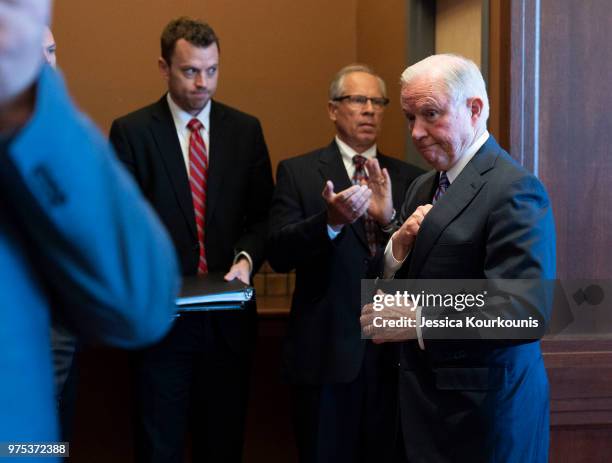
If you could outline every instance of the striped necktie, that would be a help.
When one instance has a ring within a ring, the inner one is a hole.
[[[377,225],[373,219],[365,212],[364,219],[367,240],[369,249],[372,256],[376,255],[378,242],[377,235]],[[352,183],[355,185],[360,185],[362,180],[366,181],[369,179],[365,168],[366,158],[360,155],[355,155],[352,159],[355,166],[355,172],[352,179]]]
[[[204,125],[197,119],[193,118],[189,122],[187,126],[191,133],[189,143],[189,163],[190,167],[189,178],[196,222],[199,250],[198,273],[201,274],[208,272],[204,243],[207,180],[208,170],[208,162],[206,146],[200,132]]]
[[[448,178],[446,172],[441,172],[437,188],[433,198],[432,204],[435,204],[442,196],[450,185],[449,179]]]

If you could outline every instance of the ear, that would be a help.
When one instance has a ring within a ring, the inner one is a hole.
[[[170,72],[170,67],[163,57],[159,57],[158,60],[158,67],[162,76],[163,76],[166,81],[169,80]]]
[[[480,118],[482,114],[483,107],[484,105],[482,99],[477,97],[475,97],[468,100],[468,110],[470,111],[470,115],[472,123],[476,123]]]
[[[335,122],[337,118],[336,114],[337,110],[337,105],[335,101],[329,100],[328,103],[328,114],[330,119]]]

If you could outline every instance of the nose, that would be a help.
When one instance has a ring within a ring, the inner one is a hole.
[[[413,140],[418,141],[419,141],[424,138],[427,134],[423,124],[417,116],[411,123],[411,135]]]
[[[374,114],[375,111],[374,108],[372,101],[369,99],[368,99],[362,108],[362,113],[365,114]]]
[[[205,88],[207,83],[205,75],[201,72],[198,72],[195,79],[195,83],[196,87],[201,88]]]

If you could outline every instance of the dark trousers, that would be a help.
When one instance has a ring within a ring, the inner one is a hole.
[[[368,462],[385,463],[394,461],[397,417],[397,370],[392,360],[392,352],[387,345],[377,346],[367,341],[362,367],[356,379],[348,383],[317,385],[296,385],[292,387],[293,403],[293,418],[300,463],[351,463]]]
[[[133,357],[135,403],[136,461],[140,463],[183,463],[187,430],[191,427],[193,462],[222,463],[241,462],[242,454],[250,362],[250,353],[238,353],[231,349],[220,332],[215,313],[195,313],[179,316],[170,332],[159,344],[138,353]]]
[[[76,396],[77,373],[76,364],[77,339],[68,328],[66,328],[62,322],[54,319],[51,324],[50,333],[51,349],[53,362],[56,399],[60,424],[61,437],[62,441],[69,441],[72,433],[72,423],[74,415]]]

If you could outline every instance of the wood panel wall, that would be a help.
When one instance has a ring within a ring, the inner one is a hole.
[[[608,0],[577,2],[570,0],[512,0],[510,11],[511,47],[510,56],[510,153],[527,168],[536,173],[546,186],[551,198],[556,221],[558,277],[564,279],[610,279],[612,275],[612,213],[609,205],[611,197],[608,186],[612,178],[612,134],[608,112],[612,104],[612,23]],[[612,336],[603,329],[603,335],[589,337],[576,341],[560,336],[543,341],[544,355],[551,385],[551,462],[586,463],[608,461],[612,450]],[[612,310],[612,295],[606,294],[599,310]]]
[[[57,43],[58,64],[65,74],[69,87],[77,102],[105,132],[114,118],[157,100],[165,90],[165,84],[158,73],[159,39],[162,29],[169,20],[182,15],[192,16],[209,22],[220,38],[221,49],[218,99],[260,118],[274,167],[282,159],[306,152],[329,143],[334,131],[327,114],[327,91],[330,81],[339,68],[357,60],[357,0],[291,2],[284,0],[128,0],[83,1],[77,0],[54,1],[53,29]]]

